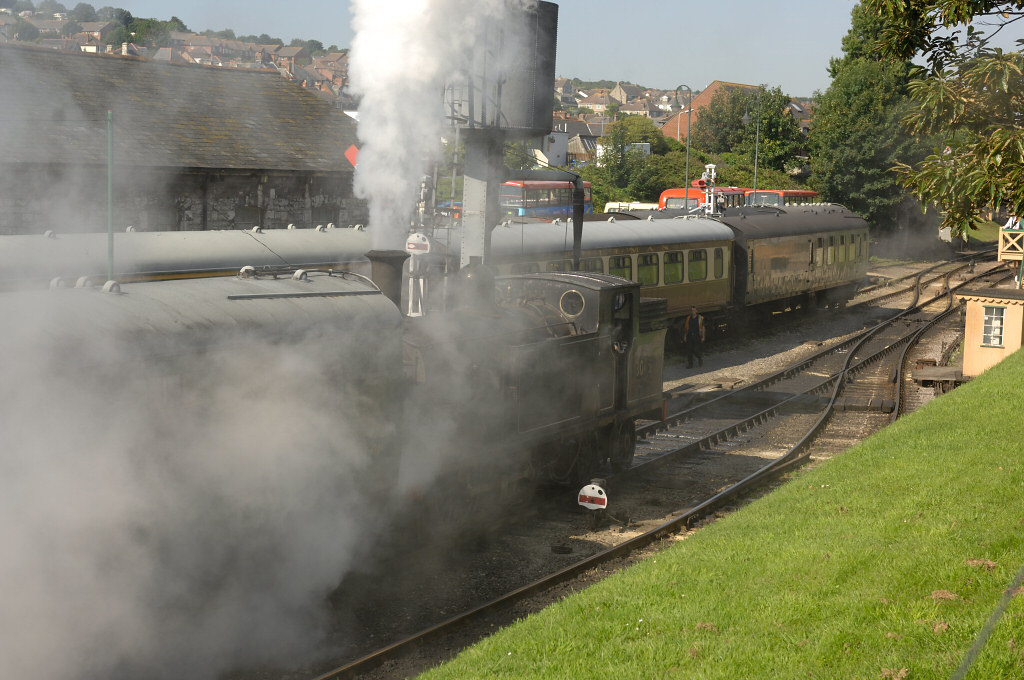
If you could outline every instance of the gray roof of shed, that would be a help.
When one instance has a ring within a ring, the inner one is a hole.
[[[133,166],[333,172],[353,170],[344,153],[349,146],[357,143],[355,122],[321,98],[274,73],[164,64],[122,57],[77,54],[6,46],[0,48],[0,92],[5,93],[4,130],[0,137],[0,163],[36,163],[78,165],[105,165],[107,161],[107,110],[113,111],[114,162]]]

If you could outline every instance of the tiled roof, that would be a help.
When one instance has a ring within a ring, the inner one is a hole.
[[[8,46],[0,47],[0,91],[5,93],[5,131],[0,137],[0,163],[64,163],[105,166],[107,158],[107,109],[114,111],[114,162],[136,166],[313,171],[350,171],[352,167],[343,152],[356,141],[355,122],[311,92],[270,72],[169,65],[116,56],[84,55]]]

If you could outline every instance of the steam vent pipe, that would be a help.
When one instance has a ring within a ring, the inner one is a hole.
[[[393,302],[397,307],[401,308],[402,280],[403,265],[410,254],[402,250],[371,250],[365,254],[371,264],[371,278],[387,298]]]

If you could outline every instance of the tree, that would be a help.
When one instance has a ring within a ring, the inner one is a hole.
[[[900,122],[908,107],[908,84],[910,80],[910,63],[883,57],[874,46],[885,30],[884,21],[858,4],[851,12],[851,28],[843,40],[844,57],[830,61],[829,72],[833,80],[827,91],[817,98],[814,125],[808,137],[811,155],[812,184],[826,200],[843,204],[857,212],[873,225],[887,230],[897,227],[908,198],[899,177],[891,168],[902,163],[912,163],[924,158],[926,146],[903,128]]]
[[[97,12],[91,4],[83,3],[78,3],[69,13],[69,18],[75,21],[82,22],[93,22],[98,20]]]
[[[36,7],[37,11],[47,14],[66,13],[67,9],[64,5],[56,0],[41,0]]]
[[[16,20],[14,26],[14,35],[17,40],[24,42],[30,42],[36,40],[39,36],[39,30],[32,24],[19,17]]]
[[[660,130],[651,119],[644,116],[632,115],[626,115],[613,125],[620,126],[624,130],[626,143],[630,144],[639,143],[649,143],[651,147],[651,153],[657,155],[663,155],[669,151],[668,141]]]
[[[1008,53],[997,49],[910,86],[915,106],[904,119],[905,124],[915,133],[940,136],[941,141],[932,154],[916,165],[900,164],[898,168],[906,183],[923,203],[939,204],[943,212],[943,226],[950,227],[953,233],[962,236],[982,222],[980,214],[988,206],[1004,207],[1013,215],[1024,214],[1024,128],[1021,117],[1024,106],[1024,57],[1020,52]]]
[[[903,121],[910,131],[923,135],[935,135],[940,140],[930,155],[917,164],[903,163],[897,166],[904,182],[924,204],[933,203],[942,209],[943,225],[962,237],[980,222],[979,212],[988,207],[1004,207],[1013,214],[1024,212],[1024,133],[1020,113],[1024,108],[1024,66],[1020,52],[1007,53],[987,47],[989,39],[1024,18],[1024,0],[1001,2],[988,0],[864,0],[866,10],[877,13],[887,24],[877,48],[885,54],[900,58],[923,56],[928,66],[920,70],[921,79],[910,85],[910,107]],[[991,29],[987,35],[979,28],[983,26]]]
[[[886,25],[876,45],[877,49],[894,58],[907,59],[919,55],[925,57],[932,75],[942,73],[948,64],[954,64],[977,55],[986,50],[990,40],[1010,26],[1024,19],[1024,0],[864,0],[865,10],[880,16]],[[991,29],[987,34],[982,28]]]
[[[749,154],[752,162],[756,152],[759,166],[781,170],[803,149],[804,141],[800,130],[788,109],[790,100],[778,87],[771,89],[762,87],[754,91],[736,88],[717,92],[707,107],[703,109],[690,134],[691,146],[712,153],[736,152]],[[750,119],[747,124],[742,123],[745,115]]]
[[[83,27],[78,23],[75,20],[65,22],[61,28],[61,35],[64,37],[72,36],[83,31]]]
[[[126,28],[130,24],[133,19],[131,13],[124,9],[105,6],[96,11],[99,20],[114,22]]]

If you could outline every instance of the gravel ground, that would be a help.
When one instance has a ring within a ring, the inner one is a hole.
[[[386,592],[370,606],[375,610],[389,609],[390,629],[375,632],[375,639],[396,640],[451,615],[532,581],[602,549],[632,537],[673,516],[684,505],[694,489],[663,488],[659,499],[646,499],[642,509],[631,508],[628,525],[612,523],[598,528],[590,528],[587,515],[562,509],[552,512],[550,499],[529,518],[502,529],[477,546],[411,557],[418,573],[428,570],[444,575],[419,582],[396,573],[381,580],[378,573],[369,577],[377,589],[384,580]],[[763,325],[754,339],[713,339],[706,344],[703,365],[689,370],[683,357],[669,356],[664,373],[665,389],[698,390],[732,387],[773,372],[888,315],[883,309],[853,310],[842,312],[796,313],[791,317]],[[731,509],[727,508],[699,523],[694,529],[592,571],[437,642],[420,647],[408,658],[390,663],[362,677],[380,680],[410,677],[453,656],[464,647],[519,618],[536,611],[686,537]],[[702,475],[714,475],[715,458],[721,459],[720,478],[729,477],[733,462],[722,456],[700,461]],[[897,278],[912,268],[895,266],[873,272],[874,277]],[[572,550],[564,554],[554,548]]]
[[[361,638],[358,647],[369,650],[399,640],[461,611],[484,602],[642,532],[668,518],[685,505],[694,488],[665,488],[661,498],[646,500],[642,509],[635,509],[626,525],[613,523],[597,528],[590,527],[589,517],[561,498],[536,500],[514,523],[502,525],[478,543],[407,552],[387,567],[369,565],[366,573],[348,578],[348,586],[354,591],[376,595],[370,600],[355,601],[344,595],[333,601],[337,621],[334,639],[351,659],[353,638]],[[706,344],[703,365],[689,370],[683,357],[668,356],[663,381],[666,390],[697,390],[729,388],[768,374],[890,315],[885,310],[856,308],[844,312],[794,313],[791,317],[756,328],[757,337],[737,339],[713,338]],[[508,624],[588,586],[686,537],[731,509],[726,508],[700,522],[694,529],[605,565],[470,626],[446,638],[422,646],[405,659],[389,663],[361,677],[382,680],[411,677],[453,656],[466,646]],[[324,660],[303,670],[233,674],[231,680],[252,680],[313,678],[343,663],[335,653]],[[920,268],[920,263],[877,268],[869,275],[889,280]],[[369,617],[381,622],[371,633],[363,626]],[[722,477],[727,476],[730,462],[722,455]],[[698,462],[700,466],[714,465],[714,455]],[[702,466],[700,475],[715,474]]]

